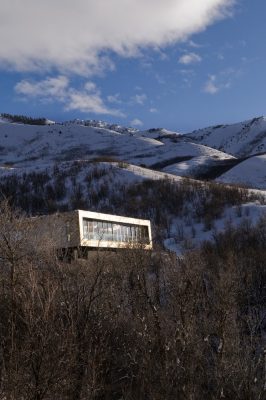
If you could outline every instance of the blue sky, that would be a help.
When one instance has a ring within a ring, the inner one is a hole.
[[[219,123],[231,123],[266,114],[266,78],[265,23],[266,3],[259,0],[126,0],[55,0],[25,0],[21,2],[14,0],[0,0],[0,36],[5,39],[0,49],[0,112],[42,116],[59,121],[76,118],[87,119],[100,119],[140,128],[161,127],[184,132]]]

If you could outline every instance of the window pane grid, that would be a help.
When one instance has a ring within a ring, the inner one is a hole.
[[[120,242],[126,243],[131,242],[142,242],[146,243],[149,241],[148,226],[141,226],[126,224],[121,224],[113,222],[97,220],[92,220],[83,218],[83,235],[84,239],[91,240],[98,240]]]

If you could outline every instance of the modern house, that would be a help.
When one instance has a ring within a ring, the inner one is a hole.
[[[138,219],[113,215],[81,210],[76,210],[71,212],[58,213],[51,215],[36,217],[32,217],[34,228],[37,232],[39,238],[49,238],[57,249],[61,249],[71,253],[72,251],[75,257],[81,251],[87,255],[89,250],[104,249],[138,248],[142,248],[147,250],[152,249],[151,225],[149,220]]]

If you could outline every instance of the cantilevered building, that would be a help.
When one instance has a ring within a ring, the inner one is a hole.
[[[33,225],[37,230],[36,234],[41,238],[47,237],[54,242],[54,246],[58,249],[64,249],[76,253],[76,250],[84,250],[85,253],[90,250],[101,249],[112,249],[140,247],[147,250],[152,249],[151,225],[149,220],[138,219],[113,215],[81,210],[76,210],[71,212],[57,213],[52,215],[36,217],[32,217]]]

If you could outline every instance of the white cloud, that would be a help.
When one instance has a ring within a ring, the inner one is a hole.
[[[199,48],[204,47],[202,45],[197,43],[192,40],[189,40],[188,43],[189,46],[195,48]]]
[[[201,56],[195,53],[189,53],[182,55],[179,59],[179,63],[182,64],[186,65],[194,63],[198,63],[202,61],[202,60]]]
[[[160,74],[156,73],[155,76],[156,81],[161,85],[163,85],[167,82],[166,81]]]
[[[123,113],[118,110],[111,109],[107,107],[104,103],[103,99],[101,97],[99,92],[92,93],[88,93],[71,89],[68,94],[68,97],[65,108],[67,111],[71,110],[75,110],[86,113],[89,112],[97,114],[114,115],[112,116],[124,117]]]
[[[150,108],[149,112],[150,110],[150,113],[157,113],[158,112],[157,108]]]
[[[230,74],[226,71],[221,71],[218,78],[216,75],[210,75],[207,81],[204,86],[203,91],[206,93],[214,95],[215,94],[221,91],[221,90],[228,89],[231,87]],[[226,80],[222,79],[224,77],[222,76],[226,76]]]
[[[216,77],[215,75],[211,75],[208,80],[205,84],[204,88],[204,92],[211,94],[216,94],[219,90],[219,88],[216,83]]]
[[[193,76],[195,75],[195,71],[192,69],[183,69],[179,70],[180,74],[186,76]]]
[[[223,61],[225,58],[223,54],[222,53],[218,53],[217,55],[217,59],[221,61]]]
[[[132,126],[139,127],[143,126],[143,123],[140,119],[136,118],[134,119],[130,122],[131,127]]]
[[[122,100],[120,98],[120,93],[116,93],[118,94],[112,95],[107,96],[107,99],[109,103],[116,104],[121,104],[122,102]]]
[[[147,99],[147,95],[143,93],[144,94],[136,94],[136,95],[132,97],[132,101],[137,104],[139,105],[143,105]]]
[[[25,80],[21,81],[15,85],[15,89],[17,93],[25,96],[32,97],[50,98],[51,100],[55,97],[60,99],[65,97],[66,91],[69,85],[69,81],[67,77],[63,76],[59,76],[57,77],[51,77],[39,82],[33,82]]]
[[[105,114],[123,117],[124,116],[122,112],[118,110],[108,108],[105,104],[101,96],[101,94],[94,82],[88,81],[81,90],[74,89],[70,85],[69,79],[64,76],[59,76],[55,78],[48,78],[38,82],[26,80],[21,81],[15,85],[15,91],[19,94],[24,96],[24,98],[37,98],[41,101],[50,102],[58,101],[64,105],[65,110],[69,111],[72,110],[77,110],[86,113]]]
[[[155,0],[64,0],[9,0],[1,1],[0,16],[0,37],[6,39],[1,41],[0,52],[0,64],[2,68],[13,68],[19,71],[32,70],[49,70],[56,67],[63,74],[68,71],[86,75],[97,73],[106,69],[113,69],[114,65],[107,53],[114,52],[123,56],[137,56],[144,47],[160,47],[174,42],[186,40],[190,35],[203,30],[212,23],[229,15],[231,7],[235,0]]]
[[[193,81],[192,80],[190,77],[186,77],[188,78],[183,78],[182,81],[183,84],[182,87],[187,88],[191,88],[192,86]]]

